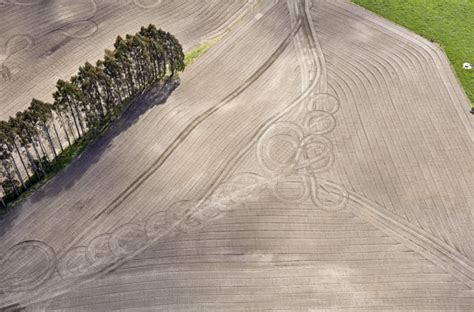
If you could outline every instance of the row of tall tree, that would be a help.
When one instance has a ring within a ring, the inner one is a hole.
[[[93,138],[119,115],[128,101],[154,83],[173,77],[178,72],[184,70],[184,53],[178,40],[170,33],[151,25],[144,27],[135,35],[118,36],[114,44],[114,50],[105,50],[105,56],[94,65],[87,61],[69,81],[58,80],[52,103],[46,103],[34,98],[26,111],[20,112],[5,121],[0,121],[0,195],[0,205],[6,206],[7,202],[16,198],[33,184],[45,176],[53,169],[51,165],[57,157],[78,140],[86,136]]]

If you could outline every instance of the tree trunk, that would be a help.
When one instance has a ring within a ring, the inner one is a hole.
[[[2,161],[2,164],[8,179],[10,183],[13,187],[16,195],[19,195],[19,192],[12,178],[8,167],[6,166],[4,161]],[[5,194],[7,195],[9,194],[6,194],[4,187],[3,189]]]
[[[40,146],[40,148],[44,158],[46,158],[47,161],[50,161],[49,155],[48,155],[46,150],[42,141],[42,139],[40,135],[39,134],[37,138]]]
[[[50,148],[53,153],[55,159],[57,156],[57,155],[54,144],[53,143],[49,130],[46,124],[46,123],[43,122],[43,129],[46,134],[50,147]],[[54,120],[53,121],[54,123]]]
[[[77,116],[81,130],[82,135],[80,137],[85,134],[85,127],[83,123],[83,119],[79,110],[78,109],[77,104],[74,105],[74,106]]]
[[[14,145],[18,155],[19,155],[20,160],[25,170],[26,174],[29,180],[30,178],[31,180],[31,177],[28,171],[28,169],[24,161],[22,155],[21,157],[21,153],[15,141],[14,144]]]
[[[41,158],[41,157],[36,146],[34,139],[35,138],[27,129],[26,132],[28,135],[28,137],[29,141],[32,146],[36,156],[38,160],[40,170],[44,175],[45,173],[45,171],[43,167],[43,158]],[[39,143],[40,138],[37,138]],[[28,150],[28,148],[26,145],[26,149]]]
[[[20,173],[15,160],[13,156],[11,156],[13,167],[14,165],[14,169],[18,177],[23,188],[26,189],[26,188],[23,178]]]
[[[64,152],[63,146],[61,142],[61,139],[57,130],[54,119],[53,118],[52,125],[53,123],[53,128],[56,136],[58,140],[59,145],[62,153],[63,152]],[[56,156],[57,158],[57,155]]]
[[[45,171],[43,167],[43,160],[40,155],[32,139],[31,138],[30,142],[36,155],[38,159],[39,167],[40,171],[45,175]]]
[[[66,128],[66,121],[65,123],[64,118],[58,111],[58,116],[61,118],[59,118],[64,130],[69,146],[71,146],[71,142],[69,134]],[[68,121],[69,129],[70,127],[69,123]]]
[[[73,108],[71,104],[69,104],[69,106],[71,114],[72,117],[77,131],[78,138],[82,137],[81,136],[81,133],[77,122],[76,119]]]
[[[37,166],[36,165],[34,161],[34,159],[31,154],[28,147],[27,146],[23,147],[25,148],[26,155],[34,172],[37,177],[40,177],[41,173]]]

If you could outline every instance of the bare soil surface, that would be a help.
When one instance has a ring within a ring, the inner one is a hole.
[[[341,1],[229,1],[225,6],[210,2],[165,1],[146,13],[154,18],[153,23],[173,32],[189,47],[200,38],[223,34],[222,39],[182,74],[179,87],[171,83],[155,86],[131,105],[128,112],[98,141],[71,165],[0,222],[0,307],[24,307],[31,310],[151,310],[214,311],[249,310],[446,310],[472,311],[474,307],[474,239],[472,235],[474,200],[470,187],[474,184],[474,120],[464,110],[468,102],[441,51],[431,43],[354,5]],[[145,22],[140,19],[125,23],[136,8],[132,3],[98,11],[94,16],[102,16],[103,37],[92,36],[82,39],[81,48],[61,47],[72,71],[85,58],[81,51],[96,59],[97,48],[121,30],[128,33]],[[34,72],[35,79],[23,83],[33,90],[45,87],[55,74]],[[14,101],[25,96],[14,82],[5,87]],[[34,71],[34,66],[17,73],[19,81]],[[78,52],[76,62],[66,57]],[[60,55],[49,62],[62,62]],[[163,15],[163,26],[156,21]]]

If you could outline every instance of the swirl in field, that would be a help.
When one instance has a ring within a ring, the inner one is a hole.
[[[8,82],[11,78],[11,72],[9,68],[4,64],[10,56],[23,50],[31,48],[34,44],[34,40],[31,36],[23,34],[19,34],[12,37],[8,39],[5,46],[4,51],[0,52],[0,72],[3,80]]]
[[[68,24],[62,27],[59,31],[60,32],[67,36],[72,37],[70,38],[81,39],[86,38],[92,35],[96,32],[98,28],[97,24],[91,21],[87,20],[85,21],[81,21]]]
[[[338,210],[344,207],[347,201],[348,194],[344,187],[333,182],[317,177],[316,174],[327,171],[335,161],[333,150],[333,144],[325,135],[333,131],[336,125],[336,120],[333,115],[339,108],[339,100],[332,95],[324,93],[316,93],[306,106],[306,112],[302,117],[302,125],[294,122],[284,121],[277,122],[271,125],[260,138],[257,144],[257,157],[260,164],[276,178],[270,185],[273,195],[283,202],[296,203],[302,203],[310,197],[314,205],[319,208],[330,211]]]
[[[314,99],[310,102],[308,104],[307,110],[311,112],[312,111],[325,111],[329,113],[330,114],[335,114],[339,109],[340,104],[339,103],[338,99],[333,96],[333,95],[322,93],[315,95]]]
[[[157,238],[166,233],[166,218],[165,216],[167,214],[164,212],[158,212],[148,217],[146,222],[145,229],[148,238],[151,239]]]
[[[39,241],[24,241],[10,248],[5,256],[0,263],[0,290],[7,292],[12,291],[21,291],[33,289],[41,284],[51,276],[55,263],[55,252],[50,246],[43,242]]]
[[[0,7],[5,6],[12,5],[27,6],[31,6],[39,4],[43,2],[45,0],[3,0],[5,1],[0,1]]]
[[[88,275],[95,272],[95,268],[87,261],[86,254],[86,247],[80,246],[81,247],[76,247],[68,251],[64,257],[62,257],[58,263],[58,271],[63,279],[74,278]]]
[[[90,264],[95,267],[100,268],[112,262],[117,257],[113,253],[111,247],[110,249],[109,241],[111,237],[111,234],[103,234],[94,238],[89,244],[86,250],[86,257]]]
[[[348,193],[345,188],[331,181],[326,180],[318,177],[311,177],[311,198],[316,207],[323,209],[323,210],[334,211],[342,209],[346,205],[348,197]]]
[[[110,247],[115,256],[119,256],[126,255],[135,251],[139,249],[145,245],[147,240],[145,229],[142,225],[129,223],[123,225],[114,231],[111,236],[109,242]]]
[[[296,161],[299,150],[301,140],[303,139],[303,132],[299,125],[288,122],[279,122],[270,126],[268,130],[263,135],[258,142],[257,147],[257,156],[261,165],[269,171],[275,173],[292,170],[296,165]]]
[[[305,137],[300,144],[301,144],[300,152],[297,156],[296,163],[296,169],[304,169],[308,170],[313,173],[316,173],[326,171],[332,164],[334,160],[333,150],[333,146],[331,141],[324,136],[311,134],[311,135]]]
[[[272,185],[273,195],[283,202],[294,203],[302,203],[308,198],[309,194],[308,181],[307,182],[308,177],[303,175],[292,175],[284,178],[276,179]]]
[[[321,135],[331,132],[335,128],[336,124],[336,120],[333,115],[325,111],[319,110],[315,111],[311,111],[306,115],[304,125],[311,133]]]
[[[145,9],[150,9],[155,7],[159,5],[162,1],[163,0],[133,0],[134,4],[139,7]]]

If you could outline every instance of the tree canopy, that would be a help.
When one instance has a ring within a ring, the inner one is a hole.
[[[124,110],[124,104],[148,87],[160,81],[173,77],[185,68],[183,51],[179,42],[173,35],[150,24],[148,27],[142,27],[136,35],[117,36],[113,50],[106,50],[103,59],[97,61],[95,65],[88,62],[81,66],[76,74],[67,81],[58,80],[53,97],[53,103],[47,103],[33,98],[28,109],[13,116],[7,121],[0,121],[0,206],[16,198],[30,186],[47,175],[52,169],[52,163],[70,146],[85,136],[92,138],[111,123]]]

